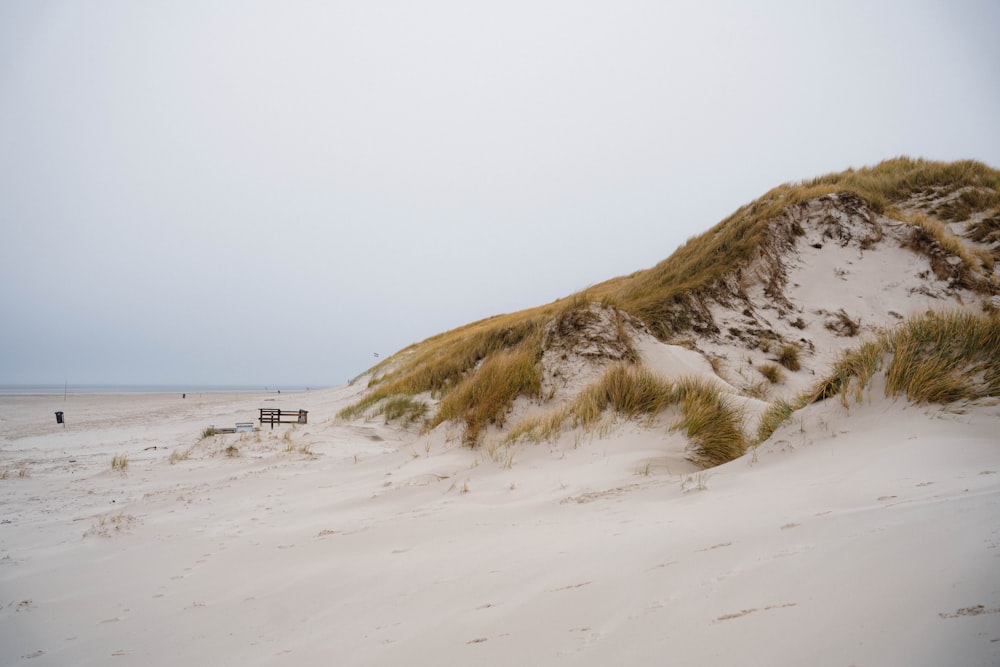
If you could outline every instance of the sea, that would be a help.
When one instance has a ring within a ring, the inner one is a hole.
[[[51,396],[74,395],[112,395],[203,394],[225,394],[298,393],[328,388],[324,386],[262,385],[155,385],[65,384],[54,385],[40,384],[0,384],[0,396]]]

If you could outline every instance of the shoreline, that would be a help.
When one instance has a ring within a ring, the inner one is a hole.
[[[72,385],[30,384],[0,384],[0,396],[41,396],[45,397],[58,396],[116,396],[189,394],[193,395],[206,394],[273,394],[286,393],[291,394],[325,390],[333,387],[318,385],[203,385],[143,384],[90,384]]]

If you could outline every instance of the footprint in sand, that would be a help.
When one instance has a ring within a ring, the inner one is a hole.
[[[554,589],[547,590],[546,592],[552,593],[570,590],[583,587],[588,585],[592,583],[591,581],[586,581],[580,583],[569,585]]]
[[[982,604],[958,609],[954,612],[950,613],[939,613],[939,617],[943,619],[949,619],[970,616],[976,616],[986,614],[995,614],[1000,613],[1000,608],[987,608]]]
[[[781,604],[771,605],[760,608],[755,608],[745,609],[737,612],[726,614],[716,618],[713,622],[716,623],[736,619],[760,611],[767,611],[792,607],[797,606],[798,603],[793,602]]]

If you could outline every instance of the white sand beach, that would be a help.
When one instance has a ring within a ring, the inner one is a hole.
[[[889,401],[877,390],[849,409],[832,400],[800,411],[763,446],[726,465],[702,472],[683,459],[681,437],[661,425],[622,424],[608,437],[570,432],[556,443],[468,449],[444,426],[425,436],[373,419],[345,423],[333,416],[365,386],[358,385],[291,395],[0,397],[0,663],[7,665],[321,665],[553,664],[1000,665],[1000,460],[997,404],[953,412]],[[261,406],[309,410],[309,423],[201,439],[202,429],[255,419]],[[128,457],[124,470],[111,469],[115,456]],[[65,412],[66,426],[55,424],[54,410]]]
[[[1000,667],[1000,129],[1000,0],[914,3],[578,2],[21,2],[0,2],[0,478],[0,667]],[[308,420],[263,424],[263,409],[307,413]],[[120,395],[89,393],[115,384]]]

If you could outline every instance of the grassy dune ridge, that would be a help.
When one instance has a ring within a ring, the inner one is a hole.
[[[707,304],[739,298],[743,270],[772,267],[774,297],[780,299],[781,282],[775,258],[801,232],[787,212],[794,206],[831,194],[859,199],[858,203],[875,213],[910,225],[910,248],[931,256],[935,274],[962,287],[992,293],[1000,291],[993,269],[1000,247],[1000,171],[972,161],[945,163],[900,157],[869,167],[778,186],[699,236],[693,237],[657,266],[605,282],[550,304],[482,320],[438,335],[404,349],[371,369],[369,390],[362,400],[339,413],[345,418],[377,414],[422,417],[428,429],[450,420],[463,424],[465,443],[477,445],[488,425],[504,426],[513,403],[520,397],[539,399],[546,326],[598,302],[637,319],[659,339],[667,342],[684,333],[712,334]],[[653,413],[667,405],[683,405],[682,422],[703,463],[711,466],[737,455],[772,430],[806,399],[772,404],[755,438],[747,438],[725,398],[693,387],[680,399],[676,385],[660,386],[627,363],[611,365],[600,386],[587,387],[575,401],[530,424],[515,424],[509,435],[516,437],[550,438],[568,423],[590,427],[607,408],[627,416]],[[888,385],[911,400],[919,401],[991,396],[997,381],[995,367],[983,360],[971,363],[972,347],[927,355],[927,350],[944,350],[945,340],[916,336],[945,326],[953,337],[957,330],[975,330],[976,345],[990,339],[992,316],[963,321],[957,315],[905,323],[908,334],[890,332],[844,356],[810,400],[842,394],[881,368],[887,349],[894,350]],[[702,435],[693,416],[706,411],[725,416],[728,432]],[[944,229],[946,221],[968,221],[968,239],[994,247],[976,248],[962,243]],[[955,388],[920,389],[917,385],[943,382],[951,377]],[[615,395],[614,382],[634,384],[623,395]],[[896,359],[910,359],[903,368]]]

